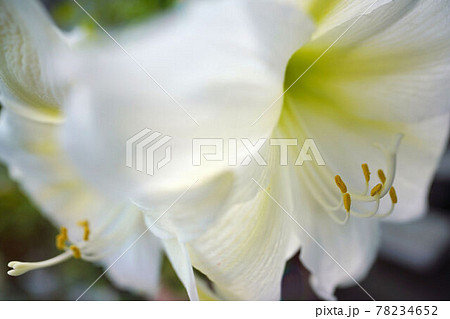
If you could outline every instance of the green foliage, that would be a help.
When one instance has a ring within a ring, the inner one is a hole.
[[[135,23],[165,10],[175,4],[176,0],[78,0],[78,3],[98,21],[104,27],[118,26],[124,24]],[[51,6],[51,12],[57,24],[64,29],[70,29],[76,26],[81,26],[89,30],[93,30],[96,28],[95,24],[80,8],[73,0],[62,0]]]

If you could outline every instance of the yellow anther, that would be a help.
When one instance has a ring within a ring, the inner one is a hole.
[[[90,232],[89,228],[85,228],[84,230],[83,239],[84,241],[88,241],[89,239]]]
[[[395,204],[397,203],[398,199],[397,200],[397,195],[395,190],[394,187],[391,187],[389,193],[389,194],[391,198],[392,203]]]
[[[380,192],[382,188],[382,184],[378,184],[374,187],[373,188],[370,193],[371,196],[374,196]]]
[[[80,259],[81,257],[81,253],[80,249],[76,246],[75,245],[71,245],[70,248],[73,254],[73,257],[77,259]]]
[[[365,163],[361,165],[363,172],[366,182],[369,182],[370,180],[370,173],[369,169],[368,164]]]
[[[55,242],[57,249],[62,250],[64,250],[66,246],[66,240],[62,234],[57,234]]]
[[[378,171],[378,175],[380,180],[382,183],[383,185],[386,181],[386,177],[383,171],[384,170],[379,169]]]
[[[83,221],[78,222],[79,227],[80,226],[83,227],[84,231],[83,238],[84,241],[88,241],[90,233],[90,231],[89,224],[87,220],[85,220]]]
[[[351,200],[350,194],[349,193],[345,193],[343,196],[343,201],[345,210],[348,212],[350,212]]]
[[[67,228],[63,227],[60,228],[60,232],[56,237],[55,242],[57,249],[62,250],[64,250],[66,247],[66,241],[68,241],[68,233]]]
[[[347,193],[347,187],[339,175],[336,175],[335,178],[335,182],[338,187],[343,194]]]
[[[61,227],[60,230],[60,235],[66,240],[68,240],[68,232],[66,227]]]

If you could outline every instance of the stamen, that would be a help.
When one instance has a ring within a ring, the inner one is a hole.
[[[335,178],[335,182],[338,187],[343,194],[347,193],[347,187],[339,175],[336,175]]]
[[[89,224],[87,220],[82,221],[78,222],[78,225],[84,229],[83,239],[84,241],[88,241],[89,239],[90,231]]]
[[[392,204],[396,204],[397,202],[398,201],[396,192],[393,186],[390,189],[389,193],[392,203]]]
[[[380,192],[382,188],[382,184],[378,184],[371,190],[370,194],[372,197],[376,195]]]
[[[372,218],[370,217],[383,218],[389,216],[393,211],[398,199],[393,185],[396,168],[396,159],[400,142],[402,138],[403,134],[397,134],[392,145],[388,149],[378,144],[374,145],[384,153],[386,160],[386,175],[383,170],[379,169],[377,173],[381,183],[379,183],[372,188],[370,192],[370,196],[367,194],[369,190],[370,174],[369,168],[367,163],[363,163],[361,166],[365,180],[365,191],[362,193],[357,193],[350,191],[347,192],[347,187],[339,175],[335,175],[335,182],[342,194],[341,198],[340,207],[338,207],[333,211],[337,211],[340,209],[345,209],[346,213],[346,219],[342,221],[329,211],[329,215],[340,224],[344,224],[350,215],[361,218]],[[379,213],[380,201],[389,192],[392,204],[390,209],[386,212],[381,214]],[[369,211],[365,211],[363,207],[359,207],[356,209],[351,207],[354,201],[361,203],[367,203],[374,202],[375,206]]]
[[[399,133],[394,135],[391,145],[382,145],[374,142],[373,146],[379,149],[384,155],[386,162],[384,171],[377,172],[381,183],[372,188],[369,195],[370,185],[370,177],[371,173],[367,162],[361,165],[365,181],[365,190],[362,192],[353,192],[350,185],[350,190],[340,177],[327,167],[306,166],[304,176],[314,198],[335,222],[342,225],[346,223],[351,215],[360,218],[382,218],[388,216],[393,212],[397,200],[393,185],[396,173],[397,157],[403,134]],[[290,109],[294,114],[299,115],[293,123],[299,126],[301,133],[305,136],[311,135],[308,129],[308,123],[303,121],[297,109]],[[386,196],[388,192],[390,193],[392,204],[388,212],[379,215],[380,202]],[[331,181],[333,177],[338,188],[341,194],[337,192]],[[365,210],[365,205],[371,203],[375,204],[371,209]],[[292,129],[288,127],[287,132],[294,133]],[[345,219],[340,218],[345,211]],[[344,194],[346,203],[344,206]],[[346,209],[350,206],[349,211]],[[296,130],[295,134],[299,134]]]
[[[363,172],[366,182],[367,184],[370,180],[370,173],[369,169],[368,164],[365,163],[361,165]]]
[[[379,178],[383,185],[384,185],[386,181],[386,177],[383,171],[384,170],[379,169],[378,172],[378,174]]]
[[[68,237],[68,231],[66,227],[61,227],[60,232],[56,237],[56,247],[61,250],[64,250],[65,252],[57,256],[47,260],[38,262],[25,262],[13,261],[7,264],[8,266],[14,269],[8,270],[8,274],[12,276],[18,276],[26,273],[32,270],[48,267],[58,264],[71,258],[82,259],[82,249],[84,254],[89,254],[89,249],[96,247],[102,243],[100,242],[95,242],[95,244],[89,243],[89,247],[85,242],[71,243]],[[78,223],[84,230],[83,240],[88,241],[90,233],[89,224],[87,220],[85,220]],[[96,260],[93,255],[91,255],[84,259]],[[71,246],[67,246],[69,242]]]
[[[13,261],[8,263],[8,267],[14,268],[6,272],[12,276],[19,276],[28,272],[29,271],[49,267],[58,264],[67,260],[72,257],[72,251],[67,251],[46,261],[36,262],[25,262]]]
[[[80,259],[81,257],[81,253],[80,249],[76,246],[75,245],[71,245],[70,248],[71,252],[72,250],[73,256],[76,259]]]
[[[343,196],[344,207],[347,212],[350,212],[351,200],[351,198],[349,193],[345,193]]]

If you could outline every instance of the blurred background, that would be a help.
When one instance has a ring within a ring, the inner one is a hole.
[[[430,193],[430,211],[424,219],[406,224],[383,224],[382,244],[378,259],[368,276],[361,284],[376,300],[450,300],[450,147],[441,163]],[[39,212],[38,208],[34,206],[9,177],[6,167],[0,165],[0,300],[76,300],[104,270],[87,262],[73,259],[54,267],[32,272],[20,277],[9,277],[7,263],[12,260],[39,261],[59,254],[54,245],[54,239],[58,232]],[[77,0],[104,28],[113,28],[138,22],[170,8],[177,0]],[[67,31],[77,25],[95,36],[99,29],[72,0],[42,0],[58,25]],[[294,256],[287,264],[283,281],[282,300],[318,300],[308,285],[308,272]],[[145,300],[140,296],[116,289],[104,276],[84,295],[83,300]],[[155,298],[162,300],[184,300],[188,298],[169,263],[166,259],[162,266],[161,293]],[[339,300],[368,300],[367,295],[358,287],[338,289],[337,296]]]

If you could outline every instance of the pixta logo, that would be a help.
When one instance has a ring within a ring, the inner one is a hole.
[[[252,142],[249,138],[244,138],[239,139],[235,138],[226,139],[218,138],[192,138],[192,166],[201,166],[207,161],[221,162],[229,166],[247,166],[251,163],[261,166],[268,166],[268,161],[263,155],[272,154],[272,162],[274,154],[278,154],[278,165],[283,166],[292,165],[301,166],[306,162],[314,162],[319,166],[326,165],[320,152],[313,139],[306,139],[300,143],[297,139],[292,139],[288,138],[284,139],[277,138],[269,139],[262,138]],[[173,139],[172,137],[147,128],[140,131],[128,139],[126,143],[126,166],[147,174],[153,176],[155,172],[168,164],[172,158],[172,147],[169,142]],[[267,147],[275,149],[267,151]]]
[[[164,135],[162,133],[145,128],[128,139],[126,143],[126,167],[134,168],[138,171],[143,172],[145,167],[146,174],[153,176],[156,170],[158,170],[165,166],[170,162],[172,154],[172,149],[171,145],[166,145],[173,139],[170,136]],[[164,151],[160,151],[163,149],[164,147]]]

